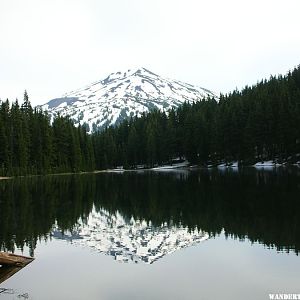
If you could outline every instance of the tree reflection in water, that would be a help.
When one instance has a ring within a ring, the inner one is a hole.
[[[86,223],[91,212],[104,210],[112,214],[120,214],[124,220],[143,220],[155,227],[164,224],[172,224],[206,232],[212,237],[218,235],[224,230],[225,235],[242,240],[246,238],[253,242],[258,242],[270,247],[275,247],[279,251],[291,251],[298,254],[300,247],[300,196],[299,171],[291,169],[278,169],[270,171],[249,168],[235,172],[228,170],[204,170],[179,173],[173,172],[145,172],[139,173],[131,172],[120,174],[109,173],[21,178],[0,182],[0,249],[14,251],[16,247],[21,249],[28,245],[32,256],[37,243],[41,239],[49,239],[54,226],[63,231],[71,231],[81,222]]]

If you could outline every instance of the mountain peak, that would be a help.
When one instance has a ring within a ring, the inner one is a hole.
[[[143,67],[139,67],[116,72],[110,74],[105,78],[79,89],[65,94],[60,98],[53,99],[40,108],[48,111],[51,116],[58,114],[64,116],[68,115],[73,120],[75,124],[87,124],[90,132],[103,129],[108,126],[118,124],[124,120],[136,115],[139,116],[154,109],[158,109],[166,111],[177,107],[185,102],[190,103],[201,100],[206,97],[216,97],[213,93],[206,89],[178,81],[164,78]]]
[[[135,67],[137,68],[132,68],[121,71],[114,72],[110,74],[107,78],[114,79],[119,79],[132,76],[139,76],[143,75],[156,76],[158,77],[158,75],[154,73],[143,67]],[[105,80],[106,79],[102,80],[105,81]]]
[[[135,69],[137,70],[133,73],[139,74],[143,73],[147,73],[155,76],[159,76],[158,75],[152,72],[146,68],[144,67],[140,67]]]

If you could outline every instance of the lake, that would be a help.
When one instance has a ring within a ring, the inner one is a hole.
[[[147,171],[19,178],[0,181],[0,246],[2,251],[12,251],[36,257],[33,262],[0,285],[0,299],[131,299],[269,299],[269,294],[286,293],[300,295],[300,168],[280,168],[272,169],[230,169]]]

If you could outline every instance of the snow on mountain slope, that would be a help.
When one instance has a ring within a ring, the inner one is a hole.
[[[144,221],[134,220],[132,217],[131,220],[127,220],[119,213],[111,214],[105,210],[98,212],[94,210],[90,215],[86,223],[79,221],[77,225],[71,232],[66,232],[62,233],[57,227],[53,229],[52,234],[54,238],[66,240],[71,242],[76,245],[87,246],[101,253],[112,256],[116,260],[122,262],[131,262],[138,263],[142,262],[150,264],[167,255],[176,251],[199,243],[210,238],[206,232],[198,231],[191,231],[181,226],[174,226],[165,224],[155,227]]]
[[[67,93],[61,98],[56,98],[41,106],[42,110],[47,110],[52,117],[58,113],[63,116],[69,115],[75,124],[88,124],[91,131],[98,130],[114,124],[118,124],[124,120],[136,115],[140,117],[143,112],[148,112],[154,108],[167,111],[172,108],[176,108],[185,102],[189,103],[203,99],[205,97],[216,97],[211,91],[185,83],[176,80],[166,79],[144,68],[134,69],[123,72],[111,73],[108,77],[103,80],[95,82],[81,89]]]

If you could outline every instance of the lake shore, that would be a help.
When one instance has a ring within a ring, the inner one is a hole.
[[[151,168],[152,167],[126,169],[120,168],[116,168],[100,170],[89,171],[67,172],[60,173],[38,174],[31,174],[15,176],[8,177],[0,176],[0,180],[6,180],[16,178],[32,177],[55,176],[81,175],[89,174],[108,173],[122,173],[126,172],[149,171],[168,171],[185,170],[208,169],[208,170],[215,169],[234,169],[236,170],[244,168],[266,169],[274,169],[283,167],[288,168],[300,167],[299,161],[298,163],[290,164],[260,163],[249,165],[238,165],[237,163],[229,164],[228,165],[224,163],[217,165],[190,165],[186,164],[184,165],[180,164],[166,165],[159,166]]]

